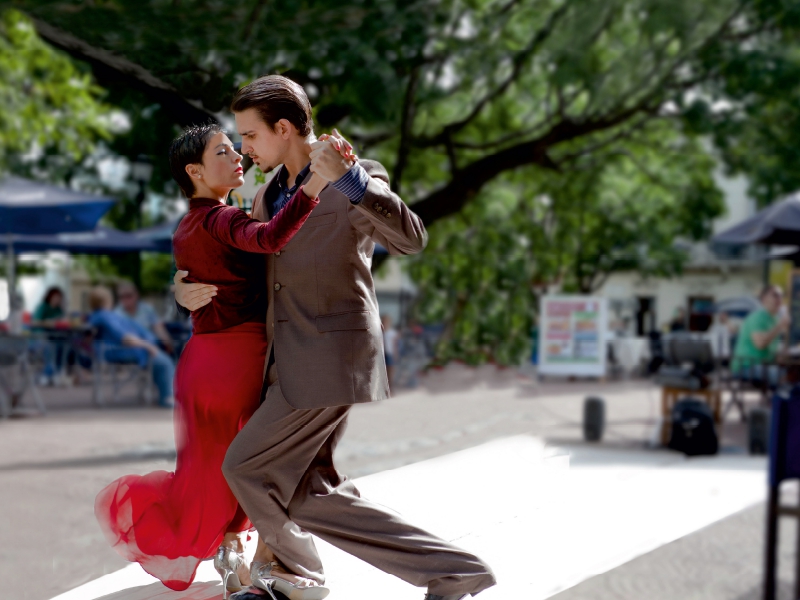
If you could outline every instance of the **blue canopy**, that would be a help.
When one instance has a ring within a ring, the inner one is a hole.
[[[93,231],[73,233],[62,233],[47,235],[14,236],[13,247],[16,254],[28,252],[39,252],[51,250],[68,252],[72,254],[111,254],[128,252],[147,251],[158,252],[162,251],[158,245],[152,241],[138,236],[131,232],[125,232],[103,226],[97,226]]]
[[[131,233],[134,235],[153,244],[159,252],[172,253],[172,237],[182,218],[183,217],[154,226],[137,230]]]
[[[70,190],[13,176],[0,180],[0,234],[38,235],[65,232],[88,231],[94,229],[99,219],[114,205],[115,199]]]
[[[182,217],[177,219],[158,225],[133,231],[132,234],[136,236],[152,242],[156,247],[156,251],[167,253],[172,253],[172,237],[180,222]],[[374,255],[388,254],[387,250],[379,244],[375,245]]]

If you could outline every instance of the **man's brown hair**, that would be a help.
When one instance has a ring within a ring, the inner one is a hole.
[[[113,296],[110,290],[106,287],[98,285],[92,288],[89,294],[88,301],[90,308],[94,311],[103,309],[110,304],[113,304]]]
[[[256,109],[265,123],[274,130],[276,123],[281,119],[286,119],[297,129],[300,135],[304,137],[310,134],[313,129],[311,106],[308,98],[302,86],[287,78],[279,75],[267,75],[259,78],[238,90],[231,103],[231,110],[236,113],[252,108]]]

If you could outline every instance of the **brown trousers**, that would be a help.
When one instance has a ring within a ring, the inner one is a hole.
[[[334,450],[345,429],[349,406],[302,410],[291,407],[284,398],[279,383],[275,381],[268,389],[263,403],[230,446],[223,465],[223,472],[232,490],[266,544],[290,571],[324,584],[323,568],[312,538],[312,534],[388,573],[416,586],[427,586],[429,593],[441,595],[477,593],[495,584],[495,579],[490,568],[477,557],[405,521],[399,514],[361,497],[353,483],[337,471],[333,463]]]

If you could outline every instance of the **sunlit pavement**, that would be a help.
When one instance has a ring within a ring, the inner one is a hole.
[[[526,381],[463,381],[434,394],[426,390],[403,393],[394,401],[355,407],[338,456],[342,470],[356,476],[361,493],[395,509],[429,529],[478,553],[495,568],[500,584],[480,598],[546,598],[563,591],[558,598],[746,598],[759,584],[765,461],[736,451],[743,429],[736,423],[729,424],[721,456],[689,460],[673,453],[645,447],[657,428],[657,390],[642,382],[547,384],[537,387]],[[173,595],[133,566],[128,566],[106,546],[91,514],[92,499],[101,486],[120,474],[172,467],[170,414],[131,406],[99,410],[79,408],[81,388],[64,393],[46,390],[51,412],[47,417],[12,420],[1,424],[0,493],[4,519],[0,576],[12,585],[13,598],[98,598],[203,598],[221,595],[214,571],[205,562],[191,593]],[[421,592],[320,542],[332,599],[421,598]],[[609,423],[604,441],[598,445],[581,443],[580,421],[582,398],[596,392],[607,398]],[[679,596],[670,594],[669,580],[701,581],[704,568],[726,576],[729,584],[710,590],[716,595],[699,595],[702,584]],[[691,557],[696,550],[706,558],[703,569]],[[725,541],[727,536],[746,543],[744,549]],[[660,562],[649,558],[667,552]]]

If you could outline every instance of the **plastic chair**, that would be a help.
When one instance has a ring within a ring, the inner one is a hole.
[[[778,521],[780,516],[789,516],[800,519],[800,506],[788,506],[780,504],[780,487],[782,482],[792,479],[800,479],[800,386],[795,386],[789,391],[780,391],[773,396],[772,405],[772,416],[769,459],[769,490],[767,508],[767,521],[765,563],[764,600],[776,600],[777,547],[778,539]],[[794,598],[800,598],[800,537],[799,535],[795,569],[795,585]]]

